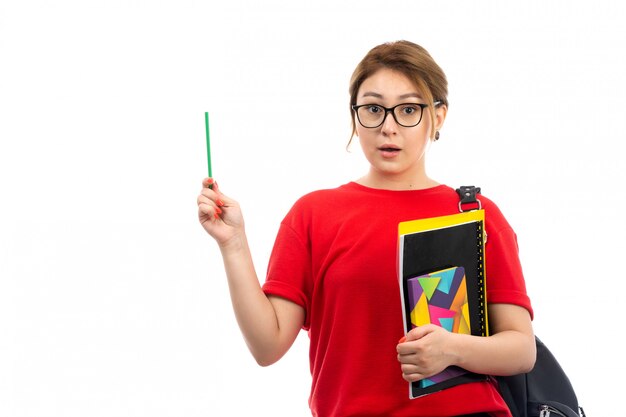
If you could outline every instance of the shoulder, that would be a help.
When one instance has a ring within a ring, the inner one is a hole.
[[[479,193],[478,199],[481,203],[482,208],[485,210],[486,226],[492,232],[498,233],[503,230],[512,230],[511,226],[498,206],[494,201],[483,195]]]
[[[512,229],[498,205],[494,201],[484,194],[480,193],[475,196],[480,203],[480,207],[484,210],[485,214],[486,226],[488,231],[498,233],[503,230],[508,229]],[[447,191],[448,198],[452,198],[456,199],[458,205],[461,200],[458,190],[463,187],[459,187],[456,189],[449,188]],[[474,206],[478,209],[478,204]],[[467,208],[471,208],[470,204]]]
[[[301,210],[324,209],[330,206],[336,206],[341,203],[359,198],[359,190],[355,183],[347,183],[334,188],[315,190],[301,196],[294,204],[292,210]]]
[[[345,208],[350,200],[350,184],[346,184],[335,188],[321,189],[309,192],[303,195],[295,201],[282,222],[293,225],[299,224],[301,225],[309,223],[312,219],[329,212],[335,212],[339,209]]]

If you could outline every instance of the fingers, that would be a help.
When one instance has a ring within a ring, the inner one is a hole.
[[[410,364],[404,364],[401,366],[402,372],[402,376],[406,381],[411,382],[415,382],[423,379],[429,376],[420,372],[420,368],[418,366]]]
[[[412,354],[416,352],[416,348],[417,350],[421,347],[411,342],[415,342],[415,339],[410,340],[409,341],[408,336],[405,341],[401,342],[397,345],[397,353],[400,355],[405,355]]]
[[[410,354],[401,355],[399,354],[397,358],[400,363],[401,367],[402,375],[403,379],[410,382],[415,382],[428,377],[427,373],[427,364],[423,363],[418,354],[412,353]]]
[[[219,194],[212,190],[208,188],[203,188],[197,199],[198,204],[202,203],[206,203],[209,201],[216,205],[218,207],[226,207],[233,204],[227,204],[227,202],[233,202],[222,194]]]
[[[441,327],[432,325],[423,325],[411,330],[405,337],[401,338],[397,346],[397,359],[400,363],[403,376],[405,380],[412,382],[427,378],[439,372],[448,366],[453,364],[449,356],[445,354],[445,347],[448,342],[448,338],[451,334]]]
[[[402,374],[402,378],[409,382],[416,382],[432,375],[432,370],[424,357],[414,352],[406,354],[398,354],[397,359],[400,362]]]
[[[431,324],[425,324],[427,325],[422,325],[415,328],[408,332],[406,336],[406,340],[407,342],[421,339],[430,333],[437,331],[440,329],[438,326]]]
[[[217,220],[223,212],[223,208],[227,205],[224,201],[225,197],[220,193],[217,184],[213,178],[205,178],[202,182],[203,187],[200,194],[197,198],[197,202],[199,213],[199,215]]]
[[[219,206],[225,206],[226,204],[225,202],[227,199],[225,195],[220,192],[218,184],[213,178],[205,178],[202,182],[203,187],[202,188],[202,194],[206,195],[207,197],[211,198],[216,201]],[[211,192],[206,190],[213,190]],[[215,198],[212,197],[215,196]]]
[[[208,177],[203,179],[202,184],[203,188],[207,188],[216,190],[217,188],[217,182],[213,179],[215,178]]]
[[[205,196],[206,195],[201,194],[198,198],[197,205],[198,203],[198,209],[200,216],[205,216],[209,218],[212,218],[216,220],[220,218],[220,216],[223,212],[222,208],[217,205],[216,202]]]
[[[397,352],[401,355],[413,353],[422,353],[428,349],[436,339],[428,336],[434,333],[443,331],[443,329],[438,326],[430,324],[420,326],[413,329],[402,338],[397,346]]]

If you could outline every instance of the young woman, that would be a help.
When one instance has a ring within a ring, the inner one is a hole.
[[[429,143],[438,139],[448,109],[446,76],[425,49],[411,42],[401,41],[375,46],[358,65],[350,82],[350,106],[354,132],[371,167],[363,177],[337,188],[313,192],[300,198],[282,221],[270,259],[266,281],[261,288],[254,269],[238,202],[222,193],[212,178],[205,179],[198,199],[199,219],[206,231],[218,242],[223,258],[236,317],[250,351],[262,367],[277,362],[290,347],[301,329],[309,331],[312,380],[310,407],[314,417],[373,416],[511,416],[492,380],[463,384],[412,400],[408,398],[407,381],[417,381],[433,375],[452,365],[487,375],[509,375],[531,370],[536,357],[530,305],[519,260],[515,234],[495,204],[483,196],[479,197],[486,214],[487,301],[491,336],[479,337],[452,333],[434,325],[419,326],[404,336],[396,265],[398,222],[458,213],[458,196],[454,189],[436,182],[426,174],[425,159]]]

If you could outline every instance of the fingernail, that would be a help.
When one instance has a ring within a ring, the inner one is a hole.
[[[214,179],[212,178],[208,178],[208,184],[212,184],[214,183]]]
[[[406,342],[406,336],[403,336],[399,341],[398,343],[402,343]]]
[[[218,214],[222,214],[223,211],[218,207],[216,207],[216,213]]]
[[[216,212],[214,215],[214,217],[216,220],[220,218],[218,213]]]
[[[219,207],[221,207],[225,205],[225,203],[220,199],[219,198],[216,202]]]

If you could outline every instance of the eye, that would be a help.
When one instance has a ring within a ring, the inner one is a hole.
[[[412,115],[419,111],[419,106],[412,104],[408,104],[400,106],[400,113],[404,115]]]
[[[378,105],[369,105],[365,107],[368,113],[374,114],[378,114],[383,111],[382,107]]]

